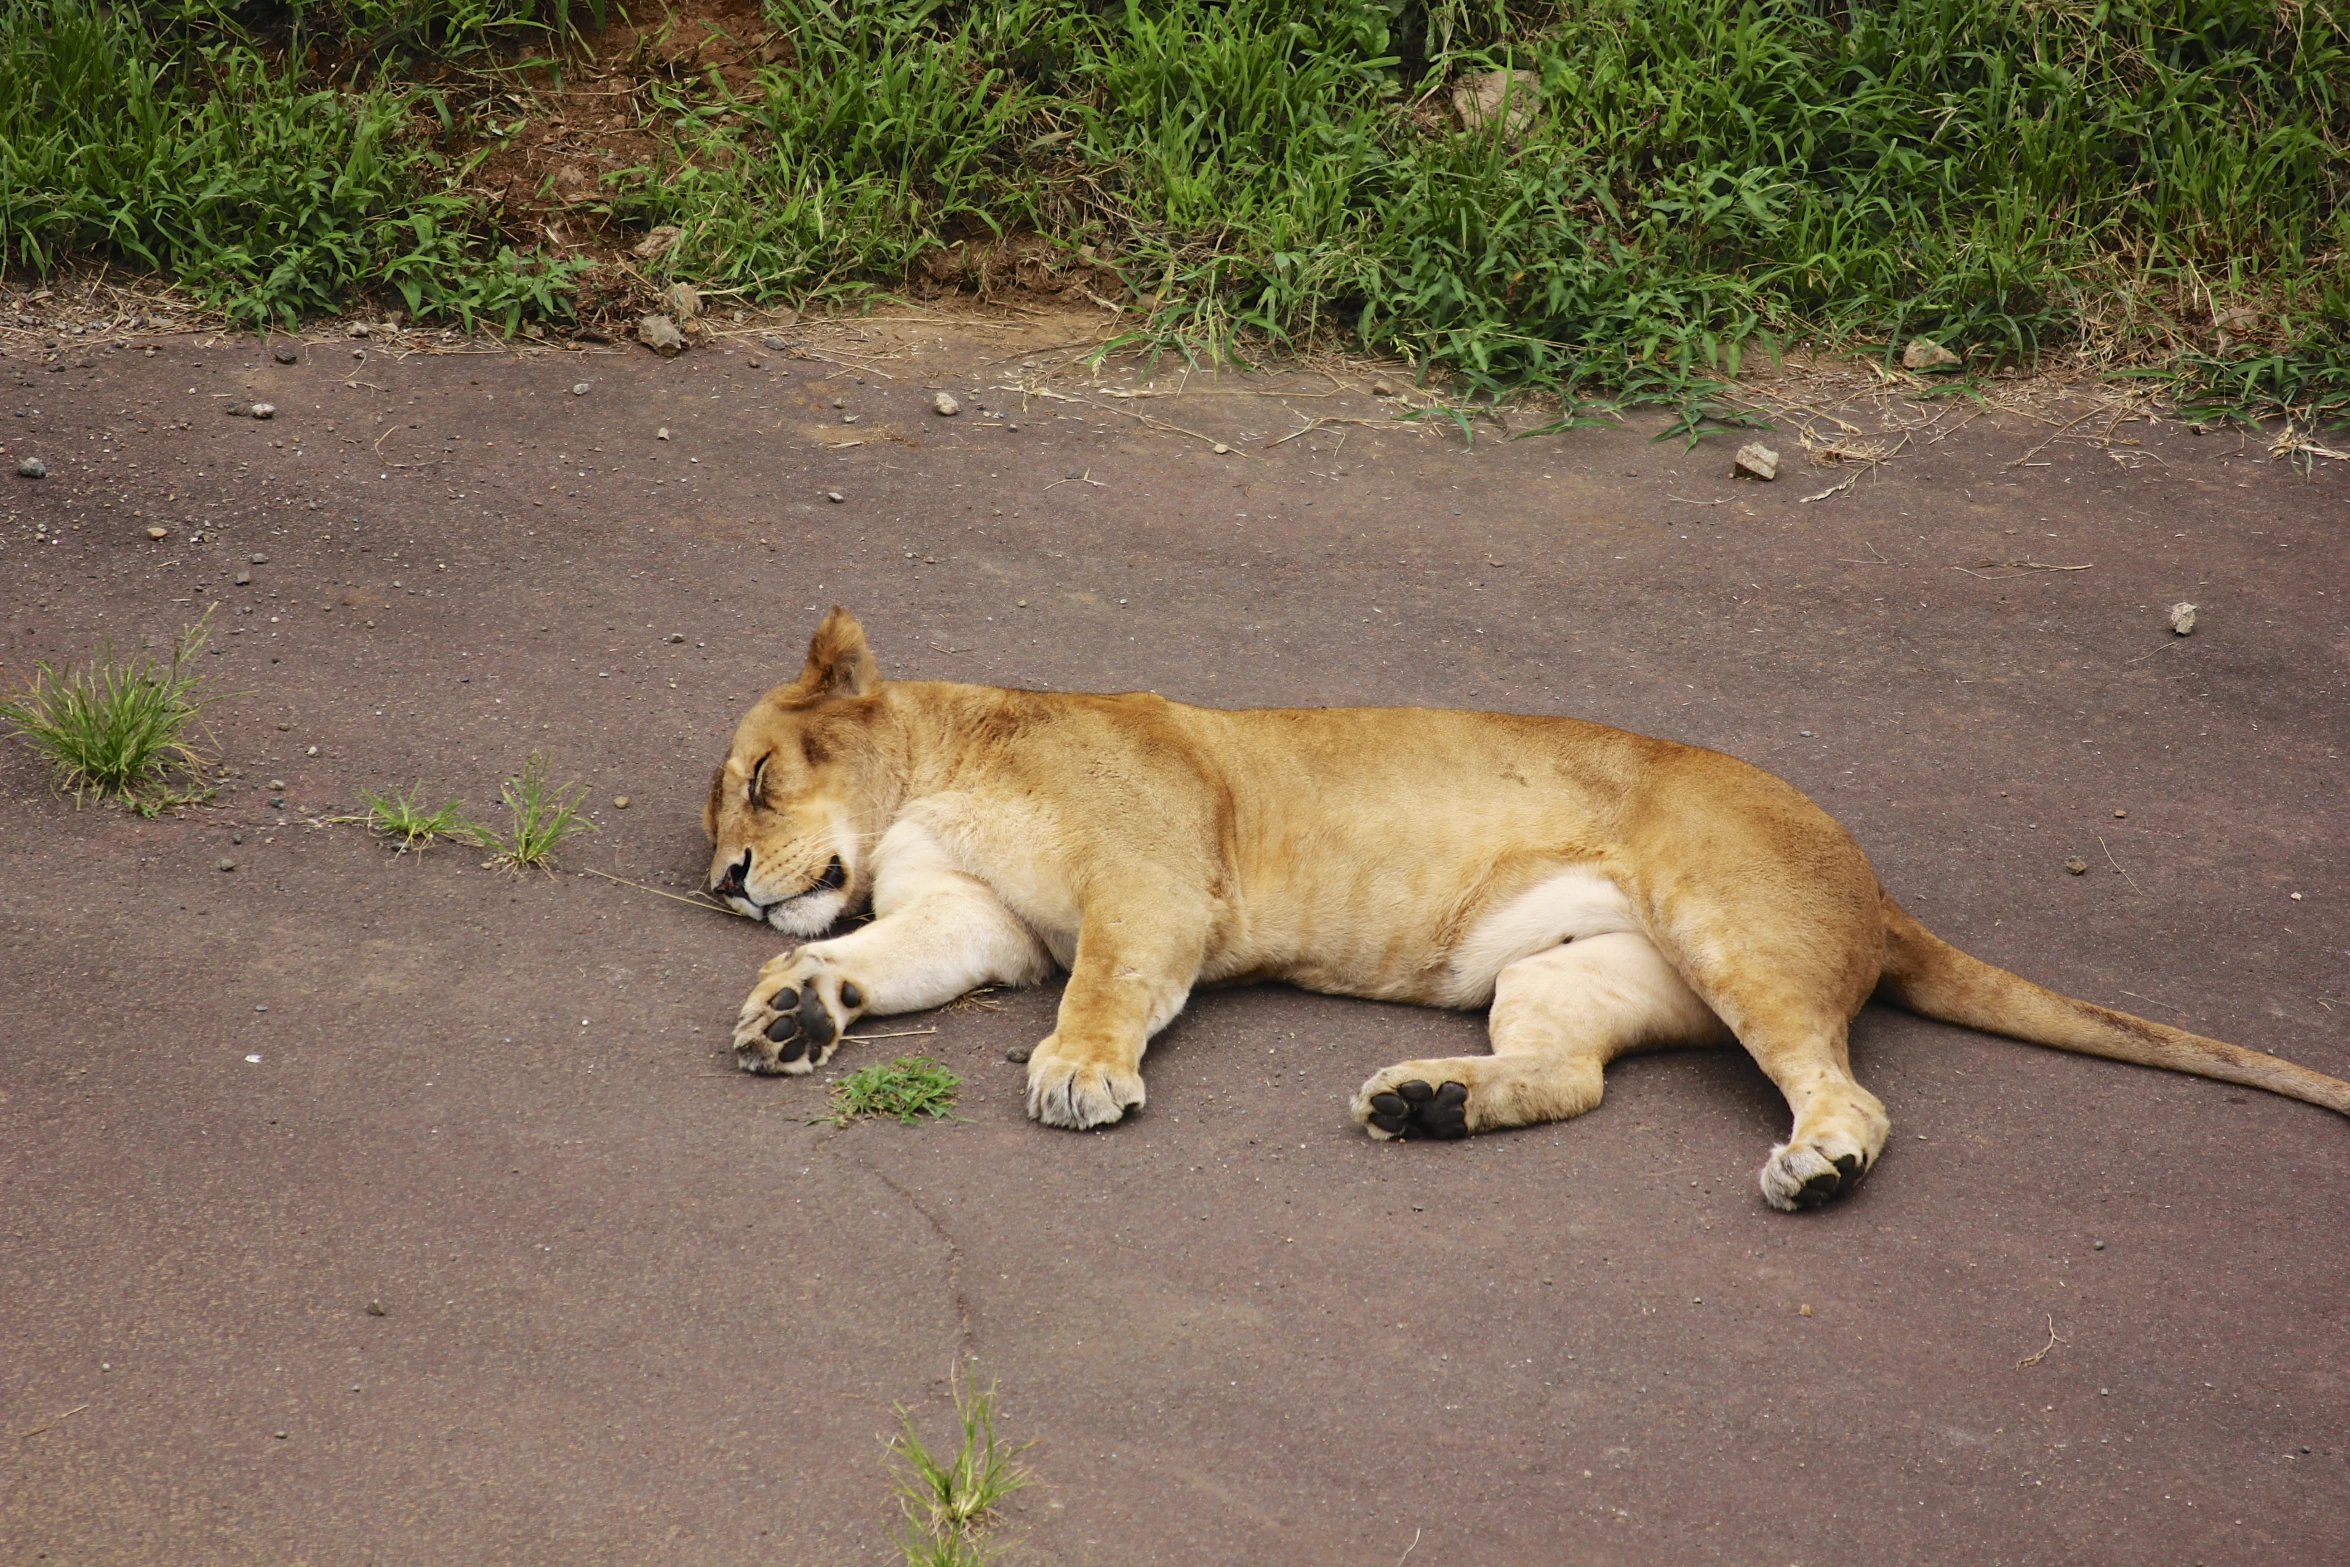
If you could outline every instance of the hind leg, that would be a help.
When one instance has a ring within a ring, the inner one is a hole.
[[[1570,1118],[1596,1107],[1603,1093],[1603,1067],[1616,1056],[1643,1047],[1728,1042],[1724,1027],[1643,934],[1621,932],[1586,937],[1522,959],[1501,970],[1489,1019],[1491,1056],[1408,1061],[1382,1070],[1364,1084],[1352,1104],[1355,1117],[1374,1138],[1456,1138],[1475,1132]]]

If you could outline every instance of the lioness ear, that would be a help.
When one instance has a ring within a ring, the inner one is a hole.
[[[812,638],[806,664],[797,684],[810,697],[863,697],[871,694],[880,682],[877,666],[859,621],[835,604]]]

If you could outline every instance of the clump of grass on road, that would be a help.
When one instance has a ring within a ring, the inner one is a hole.
[[[952,1454],[935,1454],[924,1443],[908,1410],[899,1407],[900,1432],[887,1446],[903,1520],[896,1539],[909,1567],[980,1567],[1000,1552],[979,1542],[999,1503],[1028,1483],[1031,1477],[1017,1459],[1026,1448],[1005,1445],[996,1432],[997,1398],[994,1384],[980,1390],[969,1367],[950,1378],[959,1432]]]
[[[93,796],[116,801],[145,814],[210,796],[202,776],[206,758],[195,742],[209,681],[190,667],[207,641],[210,612],[175,637],[168,663],[141,657],[118,663],[111,642],[102,639],[90,664],[80,667],[39,662],[21,691],[0,701],[0,719],[47,761],[60,788],[72,792],[79,803]]]
[[[957,1074],[925,1056],[902,1057],[886,1065],[869,1065],[845,1076],[831,1086],[831,1119],[836,1126],[846,1126],[859,1119],[890,1118],[912,1125],[921,1117],[944,1119],[952,1110],[961,1081]]]
[[[552,870],[554,851],[571,835],[598,830],[578,813],[587,793],[586,785],[572,781],[559,786],[549,783],[547,756],[534,751],[517,775],[506,780],[501,789],[501,800],[510,817],[505,832],[486,824],[468,824],[474,842],[494,852],[495,860],[518,872],[531,869]]]
[[[479,828],[465,816],[460,800],[451,796],[437,808],[427,809],[421,780],[405,791],[395,788],[385,793],[361,790],[362,818],[372,832],[388,840],[396,838],[395,852],[420,852],[438,837],[479,841]]]

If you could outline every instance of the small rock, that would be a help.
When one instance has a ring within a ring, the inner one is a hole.
[[[223,857],[216,861],[216,870],[226,873],[236,871],[237,863],[233,858]]]
[[[168,536],[168,530],[159,526],[151,526],[146,530],[146,535],[150,540],[159,542]]]
[[[298,352],[293,347],[281,346],[273,349],[273,357],[278,364],[285,365],[292,365],[298,362],[299,356]]]
[[[656,259],[672,248],[681,236],[681,227],[674,225],[660,225],[651,230],[632,249],[632,254],[640,259],[649,260]]]
[[[676,281],[659,298],[669,309],[671,314],[680,321],[692,321],[702,314],[701,296],[695,286],[683,281]]]
[[[574,384],[570,389],[573,396],[582,397],[587,396],[591,389],[591,384],[585,381]]]
[[[248,411],[251,417],[257,420],[264,421],[272,419],[276,411],[274,405],[266,402],[258,402],[251,405]]]
[[[2180,602],[2171,606],[2168,611],[2169,623],[2175,634],[2183,637],[2192,634],[2196,626],[2198,605],[2188,602]]]
[[[232,579],[235,586],[249,586],[252,580],[251,573],[247,570],[240,569]]]
[[[845,501],[845,495],[837,490],[827,490],[824,497],[831,503],[841,503]]]
[[[1754,441],[1740,448],[1734,457],[1734,473],[1766,482],[1775,480],[1779,458],[1778,452]]]
[[[1506,112],[1505,131],[1513,136],[1519,133],[1536,113],[1540,100],[1540,79],[1536,72],[1495,70],[1464,78],[1452,90],[1451,101],[1465,128],[1475,130],[1491,123]]]
[[[2076,855],[2067,858],[2064,862],[2064,867],[2068,873],[2076,876],[2085,875],[2089,868],[2088,862],[2083,858]]]
[[[19,460],[15,469],[20,476],[33,479],[45,478],[49,471],[45,462],[36,457],[27,457]]]
[[[284,1430],[278,1430],[273,1433],[275,1439],[282,1441],[288,1439],[288,1432]]]
[[[614,808],[624,810],[630,806],[630,797],[626,795],[617,795],[612,798],[612,804]]]
[[[1025,1045],[1014,1045],[1006,1050],[1005,1059],[1009,1062],[1016,1064],[1026,1063],[1030,1058],[1032,1051],[1032,1047]]]
[[[851,413],[843,414],[841,422],[845,425],[852,425],[858,422],[859,415]]]
[[[640,342],[663,357],[674,357],[685,350],[686,344],[672,319],[666,315],[655,314],[642,317],[637,325],[636,334]]]
[[[372,328],[366,322],[353,322],[347,328],[347,335],[352,338],[359,339],[369,338],[372,334]]]
[[[671,435],[668,427],[658,427],[656,434],[655,439],[663,441],[667,441],[671,439]]]
[[[267,787],[274,792],[283,792],[287,786],[282,779],[270,779]],[[278,729],[282,731],[290,729],[290,724],[279,724]]]
[[[268,557],[261,553],[254,553],[249,556],[250,563],[256,565],[263,565],[268,563]]]
[[[959,414],[961,406],[957,399],[944,390],[937,392],[933,399],[933,407],[936,414],[943,417],[953,417]]]
[[[366,1314],[377,1317],[387,1316],[387,1309],[379,1300],[371,1299],[365,1308]]]
[[[244,403],[233,403],[223,406],[224,415],[230,417],[246,417],[252,414],[252,405]]]
[[[1911,340],[1903,349],[1902,360],[1904,368],[1913,371],[1922,371],[1956,366],[1962,363],[1961,356],[1927,338],[1919,337]]]
[[[683,633],[671,633],[664,640],[671,644],[682,644],[686,639]]]
[[[1373,381],[1370,389],[1373,396],[1381,398],[1391,398],[1397,395],[1397,390],[1394,385],[1382,377]]]
[[[774,334],[765,334],[762,338],[763,345],[772,352],[781,353],[788,351],[788,345],[784,339]]]
[[[1212,445],[1212,452],[1218,455],[1229,455],[1232,449],[1227,444],[1219,442]]]

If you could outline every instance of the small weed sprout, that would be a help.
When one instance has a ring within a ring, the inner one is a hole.
[[[552,870],[554,849],[575,833],[596,831],[596,827],[578,814],[587,792],[585,784],[574,782],[556,786],[548,784],[548,762],[544,753],[533,752],[518,775],[505,781],[500,797],[510,816],[510,831],[504,834],[485,824],[469,824],[473,842],[494,852],[495,861],[518,871],[536,868]]]
[[[362,789],[362,819],[378,837],[398,840],[393,851],[403,853],[420,852],[436,838],[459,838],[478,841],[479,829],[464,815],[461,802],[453,796],[433,811],[424,807],[424,785],[420,781],[404,792],[395,789],[384,795]]]
[[[40,661],[20,692],[0,702],[0,718],[49,762],[60,789],[72,792],[78,804],[90,797],[116,800],[146,816],[170,806],[208,798],[211,792],[202,779],[205,759],[190,737],[208,700],[207,679],[188,668],[206,644],[211,609],[177,634],[167,665],[141,657],[117,664],[110,639],[100,641],[91,664],[81,669]]]
[[[900,1431],[886,1446],[904,1522],[896,1540],[909,1567],[981,1567],[1002,1550],[981,1546],[977,1537],[991,1521],[997,1504],[1029,1483],[1031,1475],[1017,1460],[1028,1444],[1007,1448],[996,1433],[997,1397],[994,1383],[979,1389],[970,1366],[949,1375],[961,1440],[952,1455],[934,1454],[923,1441],[908,1410],[898,1407]]]
[[[960,1086],[960,1076],[926,1057],[914,1056],[861,1068],[831,1085],[831,1122],[842,1128],[857,1120],[888,1117],[909,1125],[925,1114],[935,1120],[948,1117]]]

